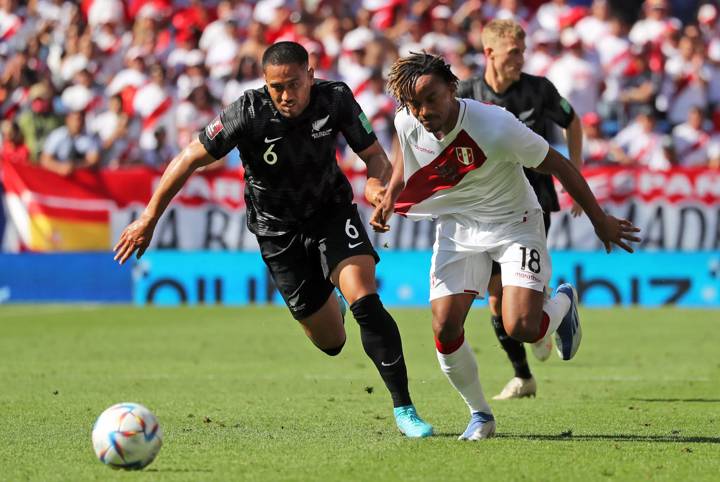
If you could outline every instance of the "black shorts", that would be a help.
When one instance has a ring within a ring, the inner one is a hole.
[[[551,223],[551,213],[547,211],[543,210],[543,219],[546,237],[548,233]],[[501,275],[501,267],[497,262],[493,261],[491,269],[491,275]]]
[[[359,214],[356,205],[352,204],[342,208],[331,215],[328,220],[307,231],[291,233],[279,236],[257,236],[262,258],[268,267],[275,284],[295,319],[300,320],[308,317],[320,309],[327,300],[334,288],[329,278],[334,268],[343,260],[356,255],[370,255],[378,262],[379,256],[373,247]]]

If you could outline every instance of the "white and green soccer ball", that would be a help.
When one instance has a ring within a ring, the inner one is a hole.
[[[162,444],[162,431],[154,414],[147,408],[141,404],[127,402],[115,404],[104,411],[95,422],[92,433],[92,441],[94,450],[99,460],[105,464],[118,469],[136,470],[144,468],[152,462],[160,451]]]

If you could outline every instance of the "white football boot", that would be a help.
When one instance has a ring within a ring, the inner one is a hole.
[[[552,352],[553,346],[553,334],[546,334],[546,336],[538,341],[534,343],[530,343],[531,349],[533,354],[538,360],[543,362],[547,360],[550,356]]]
[[[505,386],[499,394],[493,397],[493,400],[505,400],[529,397],[535,397],[536,395],[537,385],[535,380],[532,376],[530,379],[524,379],[517,377],[513,377]]]

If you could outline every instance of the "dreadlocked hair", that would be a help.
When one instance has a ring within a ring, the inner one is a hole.
[[[406,106],[413,96],[414,88],[418,78],[424,75],[435,75],[439,77],[449,84],[457,85],[458,79],[452,72],[450,67],[441,56],[432,55],[424,52],[420,53],[414,52],[410,52],[409,56],[397,59],[393,64],[388,75],[387,86],[388,93],[396,99],[402,106]]]

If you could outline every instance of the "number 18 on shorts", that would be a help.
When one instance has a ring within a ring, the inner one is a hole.
[[[484,298],[492,271],[492,261],[499,263],[501,268],[503,286],[519,286],[542,292],[549,281],[552,271],[549,257],[541,212],[537,211],[526,215],[517,221],[505,223],[484,223],[472,221],[466,218],[450,217],[441,217],[438,222],[430,274],[430,300],[453,294],[466,293]]]

